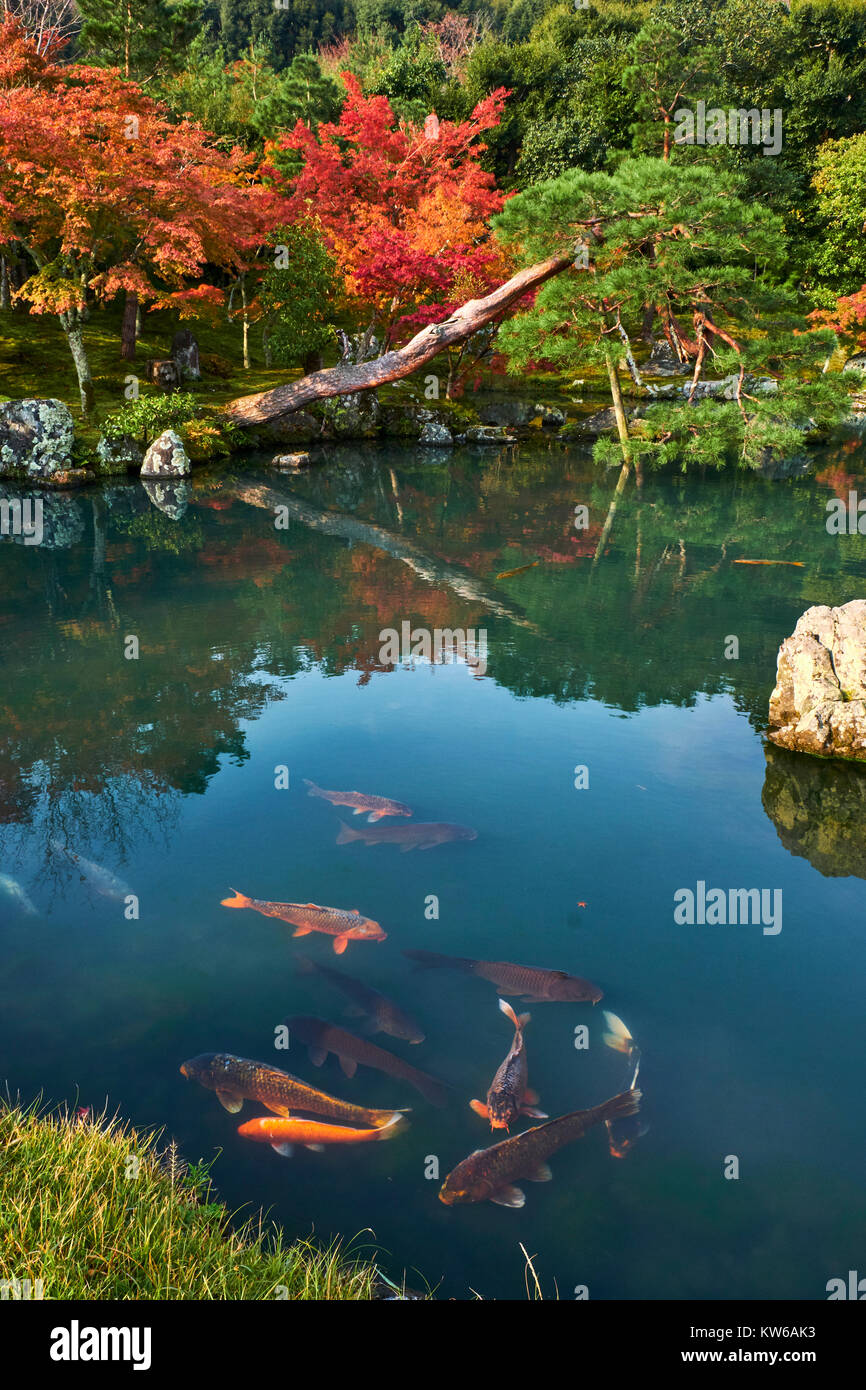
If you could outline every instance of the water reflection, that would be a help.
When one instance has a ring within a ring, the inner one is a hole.
[[[767,764],[762,799],[764,809],[776,828],[780,841],[791,854],[807,859],[821,874],[829,877],[854,876],[866,879],[866,768],[847,761],[823,759],[774,747],[769,743],[764,748]]]

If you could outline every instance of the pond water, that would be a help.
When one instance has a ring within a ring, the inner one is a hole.
[[[598,545],[616,478],[599,474],[586,453],[553,445],[503,453],[339,446],[309,475],[285,478],[254,460],[203,473],[162,511],[136,481],[47,500],[42,545],[0,544],[2,671],[0,750],[0,870],[22,885],[37,912],[0,894],[0,1080],[23,1096],[111,1110],[175,1138],[187,1159],[213,1158],[216,1188],[232,1209],[266,1207],[290,1234],[342,1235],[380,1251],[385,1270],[446,1297],[525,1298],[523,1243],[547,1297],[660,1298],[824,1299],[827,1280],[863,1266],[865,1114],[862,1099],[866,773],[768,749],[762,734],[778,646],[807,606],[866,596],[866,541],[826,532],[826,501],[864,483],[866,451],[853,440],[822,451],[812,476],[774,482],[755,476],[653,477],[625,494],[603,547]],[[645,1136],[618,1162],[602,1125],[552,1157],[553,1182],[527,1185],[524,1209],[440,1204],[436,1179],[492,1136],[467,1103],[484,1094],[513,1036],[490,983],[446,970],[417,971],[401,952],[410,948],[557,968],[590,978],[605,991],[603,1004],[533,1003],[526,1038],[530,1078],[550,1116],[598,1103],[625,1087],[626,1059],[603,1045],[604,1008],[622,1017],[640,1046]],[[412,1106],[411,1128],[392,1142],[283,1158],[238,1136],[239,1118],[178,1073],[181,1061],[210,1050],[268,1061],[364,1106]],[[454,1086],[448,1106],[436,1109],[405,1084],[365,1068],[347,1079],[333,1058],[316,1068],[300,1043],[277,1051],[274,1032],[287,1014],[311,1014],[353,1027],[327,980],[298,972],[300,952],[375,986],[421,1020],[426,1041],[372,1040]],[[348,810],[308,796],[302,779],[405,801],[419,820],[475,827],[478,838],[402,854],[394,844],[335,843]],[[353,942],[339,959],[321,934],[295,941],[280,921],[219,906],[232,887],[255,898],[356,907],[386,928],[386,942]],[[676,923],[674,894],[697,885],[782,890],[781,929]],[[383,662],[381,632],[412,628],[485,630],[483,665]],[[52,841],[109,869],[140,899],[138,921],[98,892]]]

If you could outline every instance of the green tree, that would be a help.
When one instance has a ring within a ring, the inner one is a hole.
[[[532,309],[503,326],[499,340],[515,372],[540,359],[569,372],[593,360],[607,369],[624,463],[719,465],[731,459],[756,467],[770,453],[794,451],[801,443],[804,422],[826,423],[838,417],[843,385],[813,369],[835,340],[831,333],[809,333],[796,301],[778,282],[787,255],[783,224],[770,210],[741,198],[742,182],[725,166],[683,165],[645,156],[624,161],[614,174],[571,172],[509,200],[495,221],[499,238],[529,263],[575,252],[575,267],[544,284]],[[638,384],[643,384],[630,344],[651,305],[691,380],[687,404],[653,403],[637,434],[628,427],[618,372],[622,356]],[[717,379],[728,376],[727,399],[703,397],[702,378],[710,365]],[[597,448],[598,457],[610,461],[612,444],[604,440]],[[769,383],[755,385],[758,373],[768,374]]]
[[[339,275],[333,258],[315,229],[295,226],[282,228],[274,236],[274,261],[263,276],[258,296],[262,317],[264,347],[267,365],[293,366],[301,362],[310,370],[315,368],[316,360],[323,349],[333,342],[339,290]]]
[[[82,58],[95,66],[118,67],[126,78],[148,79],[158,72],[173,71],[182,66],[185,54],[200,24],[202,0],[78,0],[82,24],[77,46]]]

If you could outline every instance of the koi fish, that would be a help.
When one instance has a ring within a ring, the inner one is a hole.
[[[804,567],[804,562],[780,560],[750,559],[737,559],[732,563],[747,565],[778,565],[798,567]]]
[[[491,1129],[509,1129],[511,1124],[522,1114],[537,1118],[547,1118],[546,1113],[534,1107],[534,1103],[538,1101],[538,1095],[528,1085],[528,1070],[523,1032],[532,1017],[528,1012],[518,1016],[505,1000],[499,999],[499,1008],[514,1025],[515,1035],[509,1052],[497,1071],[487,1093],[486,1104],[474,1099],[470,1103],[471,1110],[490,1121]]]
[[[417,848],[423,850],[452,841],[463,840],[476,840],[478,832],[472,828],[448,823],[417,823],[410,826],[377,826],[369,828],[354,829],[344,823],[335,842],[339,845],[358,840],[368,845],[385,843],[399,845],[403,854]]]
[[[79,872],[82,881],[87,881],[100,896],[115,900],[123,900],[131,894],[130,887],[104,867],[77,854],[57,840],[50,840],[50,848],[56,855],[66,858]]]
[[[531,569],[541,563],[537,560],[503,572],[496,575],[496,581],[500,580],[518,575]]]
[[[180,1072],[186,1077],[215,1092],[220,1103],[229,1113],[236,1114],[242,1109],[245,1099],[259,1102],[284,1120],[297,1111],[324,1116],[347,1123],[381,1128],[405,1113],[400,1110],[369,1109],[348,1103],[307,1084],[295,1077],[269,1065],[228,1054],[201,1054],[181,1064]]]
[[[419,1091],[431,1103],[441,1107],[446,1103],[447,1091],[445,1083],[410,1065],[390,1052],[335,1025],[311,1016],[294,1016],[284,1020],[292,1035],[307,1045],[311,1061],[318,1066],[325,1061],[329,1053],[335,1054],[346,1077],[353,1077],[359,1064],[382,1072],[394,1079],[406,1081]]]
[[[232,889],[233,897],[221,900],[221,905],[235,909],[249,908],[266,916],[275,917],[296,927],[292,937],[301,937],[316,932],[334,937],[333,947],[335,954],[343,954],[350,940],[366,940],[381,941],[387,938],[379,923],[361,915],[357,909],[347,910],[313,904],[281,903],[250,898]]]
[[[416,1021],[385,996],[360,981],[333,968],[315,963],[306,957],[299,956],[296,963],[303,974],[315,973],[322,976],[351,1000],[352,1004],[345,1012],[350,1015],[364,1017],[366,1021],[363,1031],[370,1033],[383,1033],[416,1044],[423,1042],[426,1036]]]
[[[354,808],[353,814],[360,815],[369,812],[367,819],[371,823],[388,816],[412,816],[413,810],[401,802],[379,796],[363,794],[356,791],[336,791],[322,789],[308,779],[304,779],[304,784],[310,789],[307,795],[324,799],[336,806],[348,806]]]
[[[0,873],[0,891],[24,914],[30,916],[38,915],[38,910],[33,903],[20,883],[11,876]]]
[[[641,1096],[639,1090],[630,1090],[590,1109],[575,1111],[470,1155],[456,1166],[447,1176],[439,1192],[439,1199],[446,1205],[472,1203],[488,1200],[498,1205],[519,1209],[525,1204],[525,1193],[515,1184],[518,1179],[539,1182],[549,1181],[552,1175],[546,1159],[556,1151],[583,1136],[595,1124],[637,1113]]]
[[[319,1152],[323,1151],[326,1145],[381,1141],[393,1138],[405,1127],[402,1115],[396,1115],[382,1127],[369,1129],[358,1129],[293,1118],[280,1118],[260,1117],[250,1120],[239,1126],[238,1134],[255,1142],[266,1143],[282,1156],[292,1157],[294,1143],[299,1143],[308,1149]]]
[[[402,953],[417,963],[420,968],[451,968],[469,973],[493,983],[501,993],[516,996],[527,1002],[599,1002],[603,997],[603,992],[594,983],[561,971],[527,966],[506,962],[494,962],[449,956],[422,950],[407,950]]]
[[[604,1011],[603,1016],[607,1030],[602,1037],[605,1045],[625,1055],[632,1070],[630,1087],[635,1088],[639,1072],[641,1056],[640,1051],[624,1022],[612,1012]],[[619,1159],[624,1158],[638,1140],[648,1132],[648,1126],[640,1121],[639,1117],[633,1116],[624,1120],[606,1120],[610,1156]]]

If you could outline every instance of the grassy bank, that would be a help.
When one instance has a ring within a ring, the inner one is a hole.
[[[42,1297],[53,1300],[173,1299],[208,1300],[310,1299],[363,1300],[372,1298],[380,1274],[371,1262],[349,1259],[337,1244],[325,1249],[303,1240],[288,1245],[278,1230],[260,1217],[239,1227],[214,1197],[206,1167],[185,1165],[172,1146],[160,1153],[155,1134],[143,1134],[116,1120],[42,1112],[4,1103],[0,1107],[0,1281],[41,1281]]]

